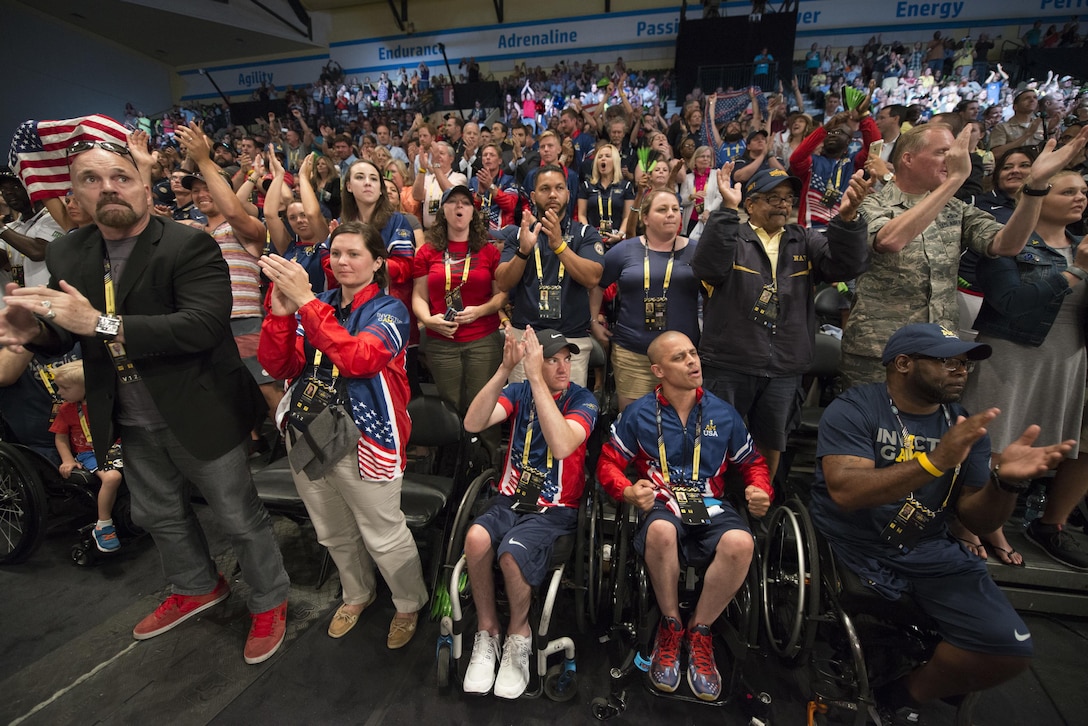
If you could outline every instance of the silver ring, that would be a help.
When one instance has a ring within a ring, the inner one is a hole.
[[[43,316],[47,319],[51,319],[50,320],[56,317],[56,315],[55,311],[51,310],[50,310]]]
[[[42,301],[41,302],[41,306],[47,309],[51,308],[51,302],[48,300],[44,300]]]

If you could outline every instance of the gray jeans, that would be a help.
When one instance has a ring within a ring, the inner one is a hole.
[[[187,452],[168,428],[151,431],[142,427],[125,426],[120,429],[126,478],[131,496],[133,521],[151,534],[159,551],[165,576],[178,595],[197,595],[211,592],[215,588],[218,574],[203,531],[189,500],[188,481],[198,488],[230,540],[245,579],[251,590],[247,605],[251,613],[265,612],[286,600],[290,583],[273,533],[270,517],[258,497],[247,464],[247,441],[218,458],[208,461],[197,459]]]

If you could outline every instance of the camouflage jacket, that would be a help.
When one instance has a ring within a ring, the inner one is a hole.
[[[958,330],[957,275],[960,253],[967,248],[985,256],[994,237],[1003,228],[990,214],[952,198],[938,216],[922,233],[897,253],[872,253],[869,270],[857,279],[857,302],[844,329],[843,352],[878,359],[886,342],[893,332],[906,324],[922,322],[936,322],[951,330]],[[878,233],[888,221],[906,212],[923,199],[925,195],[907,195],[892,182],[863,201],[858,214],[867,222],[870,247],[875,241]]]

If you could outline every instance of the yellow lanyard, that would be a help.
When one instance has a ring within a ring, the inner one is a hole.
[[[51,377],[44,366],[40,366],[37,371],[37,375],[41,380],[47,392],[51,396],[55,396],[55,389],[52,383]]]
[[[533,427],[533,423],[535,419],[535,401],[530,410],[529,420],[527,426],[522,459],[522,472],[528,468],[529,452],[531,443]],[[551,471],[553,464],[553,457],[549,445],[546,450],[547,470]]]
[[[88,444],[93,443],[91,434],[87,420],[83,412],[82,404],[76,404],[78,417],[86,440]]]
[[[660,470],[666,487],[671,487],[671,479],[669,471],[663,434],[660,401],[656,400],[656,418],[658,437]],[[691,482],[699,482],[699,472],[701,451],[702,413],[702,404],[700,403],[697,416],[695,440],[693,451]]]
[[[315,379],[316,377],[316,370],[319,368],[322,357],[322,351],[315,349],[315,352],[313,360],[313,365],[315,369]],[[337,366],[334,363],[331,370],[332,380],[334,384],[336,379],[339,375],[339,371]]]
[[[105,299],[106,315],[112,317],[116,316],[115,290],[111,272],[111,264],[108,255],[104,257],[104,293]]]
[[[644,252],[644,290],[647,297],[649,296],[650,288],[650,269],[648,240],[643,236]],[[666,269],[663,285],[662,297],[666,297],[670,283],[674,260],[676,238],[673,239],[673,247]]]
[[[445,282],[445,292],[450,292],[452,279],[451,277],[452,258],[448,250],[444,254]],[[464,260],[464,264],[461,277],[461,287],[465,284],[469,274],[471,263],[471,253],[466,253]]]
[[[598,192],[598,197],[599,219],[606,219],[603,202],[604,191],[599,189]],[[607,218],[610,222],[612,218],[612,210],[613,200],[610,187],[608,191],[608,203]]]
[[[540,243],[539,240],[535,248],[535,256],[538,278],[542,284],[543,281],[543,273],[542,258],[540,250]],[[561,260],[559,261],[558,284],[561,285],[565,273],[565,267]]]

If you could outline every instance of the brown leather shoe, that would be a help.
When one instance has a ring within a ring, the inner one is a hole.
[[[408,644],[413,637],[415,633],[418,617],[418,612],[405,616],[399,613],[395,615],[390,624],[387,640],[387,647],[390,649],[398,649],[403,647]]]

